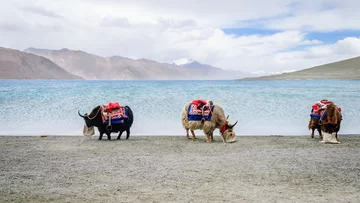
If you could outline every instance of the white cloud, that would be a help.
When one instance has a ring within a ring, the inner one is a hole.
[[[357,1],[296,1],[281,0],[256,2],[248,0],[242,1],[192,1],[188,0],[176,1],[157,0],[150,3],[144,0],[123,2],[106,0],[78,1],[65,0],[60,2],[50,2],[45,0],[31,1],[12,0],[4,2],[0,8],[0,46],[21,49],[33,47],[54,49],[67,48],[85,51],[103,56],[119,55],[134,58],[147,58],[160,61],[171,61],[175,59],[186,57],[226,69],[234,69],[249,72],[267,73],[274,72],[283,72],[287,70],[295,70],[360,55],[360,47],[359,38],[346,38],[333,44],[323,44],[321,39],[307,39],[307,34],[313,30],[360,29],[360,24],[354,22],[360,17],[354,9],[358,5]],[[280,30],[276,34],[238,36],[226,34],[220,29],[235,26],[253,26],[254,24]]]
[[[327,45],[323,45],[311,47],[302,51],[291,51],[282,53],[278,53],[274,55],[274,62],[283,66],[293,67],[298,70],[312,66],[333,62],[350,58],[360,56],[360,38],[349,37],[342,40],[340,40],[333,44]]]
[[[302,45],[314,45],[320,44],[324,43],[318,40],[304,40],[304,41],[299,44]]]
[[[281,18],[266,20],[263,23],[266,28],[283,30],[292,29],[300,30],[305,31],[314,31],[325,32],[341,30],[360,30],[360,25],[358,22],[360,18],[360,12],[357,11],[360,6],[360,1],[354,0],[323,0],[315,1],[309,0],[305,0],[297,3],[296,6],[291,7],[291,15]]]

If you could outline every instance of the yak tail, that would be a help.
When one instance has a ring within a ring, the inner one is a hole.
[[[130,107],[128,106],[126,106],[124,107],[128,109],[129,117],[130,121],[129,122],[129,127],[131,127],[133,123],[134,120],[133,113]]]

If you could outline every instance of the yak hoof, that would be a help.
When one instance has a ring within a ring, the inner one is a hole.
[[[198,138],[196,137],[192,137],[193,140],[196,140]]]

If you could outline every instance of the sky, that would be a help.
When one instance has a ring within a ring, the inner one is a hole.
[[[168,62],[181,58],[187,58],[225,69],[258,74],[267,74],[287,72],[309,68],[314,66],[360,56],[360,1],[356,0],[219,0],[135,0],[128,1],[122,0],[63,0],[59,1],[47,0],[8,0],[1,2],[0,13],[0,46],[21,50],[31,47],[49,49],[58,49],[65,48],[83,51],[105,57],[116,55],[137,59],[145,58],[162,62]]]

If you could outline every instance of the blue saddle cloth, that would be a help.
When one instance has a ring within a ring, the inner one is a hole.
[[[187,111],[188,116],[188,120],[191,121],[200,121],[202,119],[202,115],[201,110],[198,109],[197,106],[198,105],[190,104],[188,108],[188,113]],[[211,106],[210,109],[205,110],[204,113],[204,117],[205,121],[210,121],[212,117],[212,113],[214,108],[214,106]]]
[[[323,120],[325,117],[327,113],[326,108],[325,110],[320,112],[321,113],[317,112],[316,114],[313,108],[311,111],[310,117],[313,118]]]
[[[122,116],[124,115],[118,114],[117,115],[114,111],[114,114],[111,119],[111,124],[124,124],[128,122],[129,118],[129,110],[130,109],[126,108],[121,109],[126,112],[125,113],[126,117]],[[103,122],[105,123],[103,124],[108,125],[109,121],[108,119]]]

